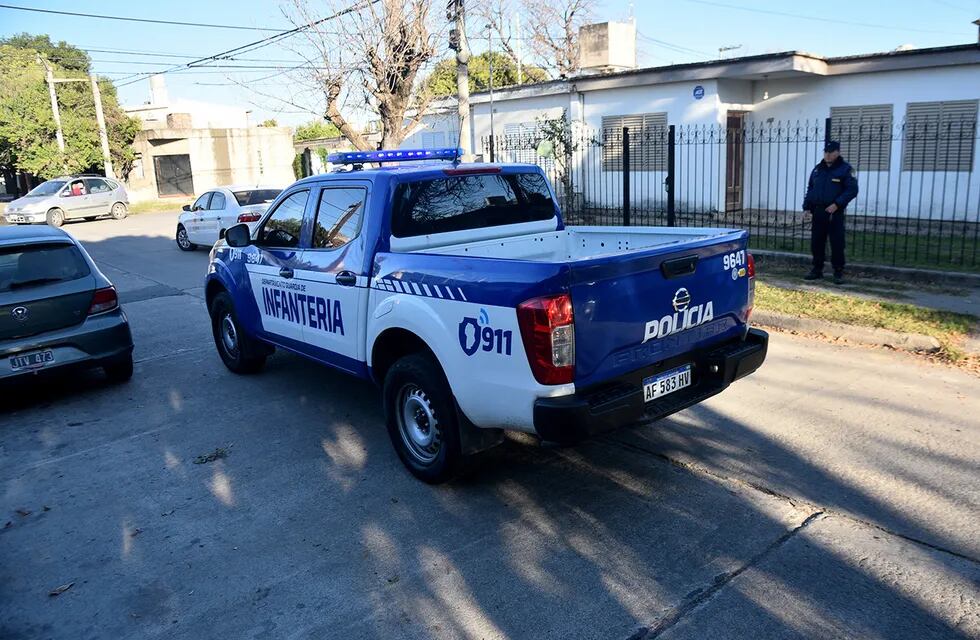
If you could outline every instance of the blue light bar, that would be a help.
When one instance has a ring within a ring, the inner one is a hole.
[[[454,161],[463,155],[463,150],[459,148],[440,148],[436,149],[413,149],[342,152],[329,154],[327,160],[332,164],[358,164],[368,162],[389,162],[431,160],[447,160]]]

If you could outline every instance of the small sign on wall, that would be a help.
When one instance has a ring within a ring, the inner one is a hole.
[[[693,90],[693,98],[696,100],[700,100],[704,97],[705,93],[703,85],[696,85]]]

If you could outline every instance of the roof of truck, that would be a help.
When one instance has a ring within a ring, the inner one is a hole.
[[[440,177],[447,174],[442,173],[447,170],[462,172],[469,170],[476,172],[498,169],[504,173],[511,173],[517,170],[528,170],[540,173],[540,168],[533,164],[509,163],[455,163],[443,161],[431,161],[433,162],[391,163],[378,168],[349,169],[314,175],[302,179],[295,184],[311,183],[320,181],[326,178],[373,178],[379,175],[397,175],[400,179],[407,177],[420,179]]]

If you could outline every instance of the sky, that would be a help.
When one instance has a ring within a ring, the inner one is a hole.
[[[861,0],[813,3],[762,0],[596,0],[595,21],[636,19],[639,67],[718,59],[720,47],[739,47],[725,56],[796,50],[827,56],[889,51],[901,46],[928,47],[977,42],[977,27],[971,23],[980,16],[980,0]],[[274,34],[254,29],[288,29],[293,26],[284,13],[293,3],[271,0],[171,0],[167,3],[111,0],[92,2],[57,0],[38,2],[16,0],[2,4],[45,9],[151,19],[195,22],[248,27],[232,29],[137,23],[21,11],[0,7],[0,37],[22,32],[49,34],[54,41],[63,40],[90,51],[95,71],[116,81],[122,104],[140,105],[149,99],[149,80],[137,74],[167,69],[198,57],[206,57]],[[170,97],[241,106],[252,110],[255,123],[274,117],[279,124],[294,125],[314,119],[320,107],[314,94],[298,98],[281,72],[306,48],[302,36],[295,36],[241,57],[250,59],[227,64],[257,66],[244,72],[210,68],[168,73],[167,84]],[[321,15],[328,13],[326,0],[308,0]],[[470,40],[476,53],[486,48],[486,40]],[[471,34],[481,26],[471,21],[467,31]],[[434,0],[441,10],[444,0]]]

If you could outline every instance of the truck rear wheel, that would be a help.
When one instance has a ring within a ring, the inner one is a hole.
[[[450,480],[462,470],[464,461],[460,441],[458,416],[450,387],[440,367],[430,354],[415,353],[401,358],[389,370],[384,380],[383,394],[387,428],[393,445],[403,463],[413,475],[427,483],[438,484]]]
[[[258,343],[246,334],[238,321],[230,295],[226,291],[217,294],[212,302],[210,311],[214,341],[220,357],[227,368],[236,374],[248,374],[255,373],[262,369],[266,361],[267,351],[262,344]]]

